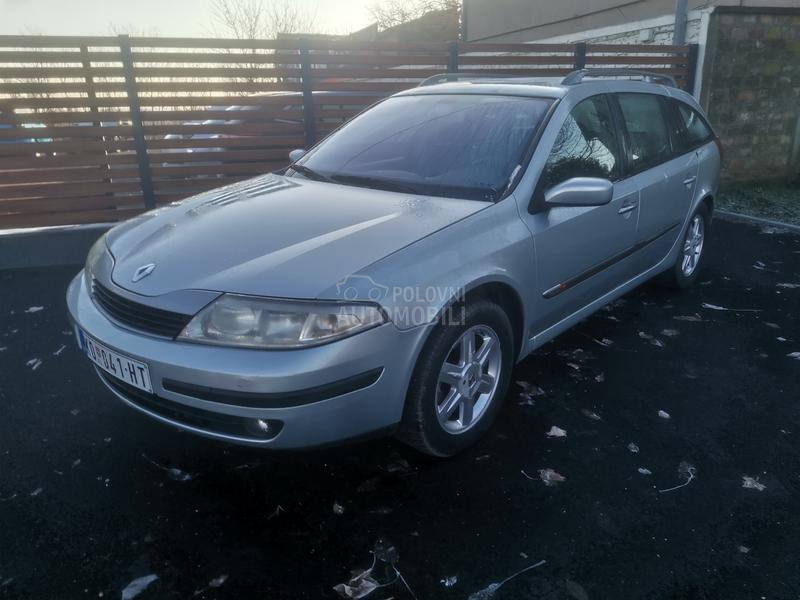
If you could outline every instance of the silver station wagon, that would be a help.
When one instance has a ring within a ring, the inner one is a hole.
[[[129,406],[167,424],[219,440],[277,448],[303,448],[389,433],[429,455],[451,456],[482,437],[501,409],[514,365],[538,347],[609,302],[655,276],[677,289],[692,284],[701,264],[718,185],[721,147],[695,99],[660,76],[636,72],[583,70],[556,84],[526,79],[441,76],[386,99],[357,116],[308,152],[295,151],[287,169],[196,196],[172,206],[159,208],[111,229],[91,249],[84,269],[68,287],[68,305],[80,345],[108,389]]]

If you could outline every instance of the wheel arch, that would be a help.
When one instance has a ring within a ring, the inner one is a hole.
[[[514,339],[515,353],[513,359],[515,364],[521,353],[525,336],[524,335],[525,322],[524,317],[524,306],[520,294],[513,286],[506,282],[494,280],[481,282],[466,287],[463,301],[468,303],[477,299],[486,299],[496,303],[504,309],[511,322]]]

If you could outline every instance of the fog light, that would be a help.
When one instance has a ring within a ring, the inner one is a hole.
[[[265,419],[246,419],[244,423],[246,430],[251,436],[261,438],[271,438],[276,434],[279,428],[276,428],[276,423]]]

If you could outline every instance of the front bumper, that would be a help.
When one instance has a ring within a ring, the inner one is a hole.
[[[236,443],[289,449],[324,445],[360,437],[395,426],[401,419],[406,390],[419,351],[425,339],[426,327],[402,331],[390,323],[330,344],[301,350],[273,351],[229,348],[174,341],[129,330],[111,321],[93,302],[82,275],[78,274],[68,287],[67,302],[71,320],[88,334],[110,348],[149,365],[153,396],[118,385],[104,375],[100,378],[112,392],[130,406],[158,420],[201,435]],[[228,425],[237,421],[253,421],[257,419],[274,423],[277,434],[266,438],[248,434]]]

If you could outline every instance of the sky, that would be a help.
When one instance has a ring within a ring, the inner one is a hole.
[[[128,31],[133,35],[148,35],[198,37],[211,35],[214,25],[212,6],[213,0],[0,0],[0,34],[95,35],[112,35],[114,27],[118,31]],[[319,32],[340,34],[352,32],[368,25],[371,21],[367,8],[373,0],[293,0],[316,14],[316,27]]]

